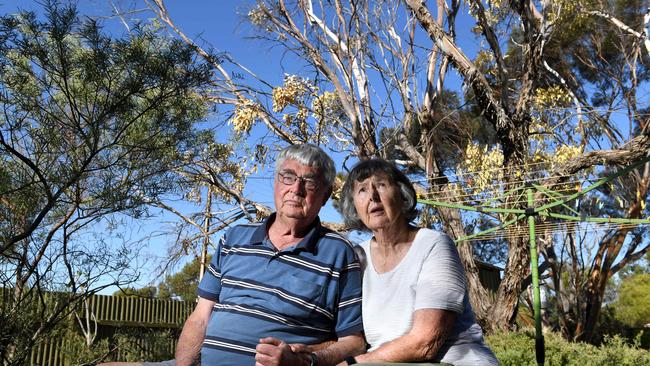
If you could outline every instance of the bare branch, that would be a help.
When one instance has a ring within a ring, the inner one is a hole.
[[[510,118],[499,102],[494,96],[492,89],[484,76],[480,71],[459,48],[454,42],[435,22],[423,2],[416,0],[405,0],[410,9],[414,13],[421,25],[427,32],[431,38],[445,55],[449,56],[450,60],[463,76],[467,84],[472,87],[477,96],[477,99],[483,108],[486,118],[492,122],[498,130],[506,129],[510,123]]]
[[[545,182],[547,186],[552,186],[566,179],[565,177],[576,173],[587,168],[598,165],[616,165],[623,166],[628,165],[647,156],[650,150],[650,135],[639,135],[630,140],[619,149],[590,151],[567,162],[559,167],[550,174],[551,178]]]
[[[588,14],[597,16],[607,20],[624,32],[625,32],[633,36],[643,43],[647,52],[650,56],[650,40],[648,36],[647,28],[650,21],[650,6],[644,15],[643,31],[641,32],[635,30],[617,18],[610,14],[599,10],[586,10],[585,12]]]

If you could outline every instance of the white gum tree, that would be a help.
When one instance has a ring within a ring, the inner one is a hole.
[[[304,62],[301,73],[311,78],[288,75],[283,85],[270,85],[228,54],[215,55],[176,25],[163,0],[144,0],[144,4],[180,38],[194,47],[215,69],[208,101],[223,109],[235,135],[246,137],[253,127],[266,131],[264,147],[254,141],[249,149],[269,158],[272,145],[311,141],[362,159],[377,155],[394,160],[416,177],[423,196],[441,201],[479,205],[489,196],[499,207],[521,208],[527,205],[519,194],[503,195],[527,179],[566,194],[577,191],[581,183],[646,157],[650,143],[648,120],[648,23],[650,16],[642,1],[468,1],[270,0],[251,1],[244,17],[260,44],[276,46]],[[530,273],[530,257],[527,234],[515,229],[493,244],[502,245],[504,272],[500,288],[493,297],[480,284],[472,242],[459,242],[459,249],[468,275],[474,309],[482,325],[489,330],[512,327],[520,297]],[[567,336],[587,340],[592,338],[607,280],[620,268],[647,252],[648,240],[630,240],[633,227],[613,227],[603,237],[587,237],[597,249],[583,264],[585,279],[577,290],[579,300],[570,304],[577,314],[566,322]],[[615,211],[621,217],[645,217],[650,167],[646,164],[628,177],[625,189],[608,192],[626,202]],[[437,208],[434,217],[455,239],[471,233],[477,225],[476,217],[453,208]],[[560,256],[566,248],[556,244],[552,232],[542,237],[542,267],[551,276],[560,276]],[[512,218],[509,214],[486,214],[488,227],[496,226]],[[239,202],[246,202],[241,189],[228,193]],[[233,71],[247,75],[246,79],[232,79]],[[432,217],[426,209],[423,224],[429,224]],[[536,205],[545,201],[538,195]]]

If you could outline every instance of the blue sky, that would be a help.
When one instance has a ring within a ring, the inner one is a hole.
[[[285,53],[278,47],[273,48],[270,44],[246,38],[252,34],[243,18],[251,1],[223,1],[185,0],[183,1],[167,1],[168,10],[174,22],[187,36],[193,39],[199,44],[217,53],[226,52],[234,59],[273,85],[281,85],[286,73],[301,75],[303,63],[291,54]],[[176,238],[172,235],[157,235],[163,232],[172,230],[177,218],[158,210],[151,209],[155,217],[146,221],[131,221],[126,236],[135,240],[152,235],[147,246],[142,249],[142,261],[148,258],[144,271],[141,286],[153,280],[150,269],[164,260],[167,247],[173,243]],[[127,31],[119,19],[106,17],[112,13],[111,2],[107,0],[78,0],[78,11],[83,15],[102,17],[105,29],[117,35]],[[272,207],[272,190],[271,171],[260,172],[260,176],[249,180],[246,189],[251,195],[253,199]],[[8,1],[0,1],[0,13],[11,13],[21,9],[42,12],[41,6],[34,0]],[[458,31],[465,51],[478,49],[476,39],[467,26],[459,26]],[[339,215],[329,203],[321,212],[321,219],[325,221],[340,222]],[[141,10],[144,6],[129,0],[112,0],[123,10]],[[448,75],[446,86],[459,88],[460,82],[456,72],[452,70]],[[172,204],[178,209],[185,212],[197,211],[201,208],[177,201]],[[136,12],[133,16],[147,23],[154,16],[150,11]],[[459,16],[459,24],[469,23],[466,11],[460,11]],[[221,115],[215,115],[204,124],[207,126],[218,124]],[[334,155],[339,165],[344,156]],[[101,224],[95,230],[103,230]],[[359,236],[355,236],[351,239],[359,240]],[[420,40],[428,40],[426,36]]]

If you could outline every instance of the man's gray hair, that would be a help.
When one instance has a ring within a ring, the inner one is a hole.
[[[318,146],[311,144],[299,144],[295,145],[291,145],[284,149],[278,154],[275,167],[276,172],[279,172],[283,164],[287,160],[294,160],[302,164],[318,170],[323,177],[328,188],[332,188],[336,175],[336,169],[333,160]]]

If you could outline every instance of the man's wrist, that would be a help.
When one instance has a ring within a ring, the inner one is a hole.
[[[357,364],[357,360],[352,356],[350,356],[344,359],[348,366],[349,365]]]

